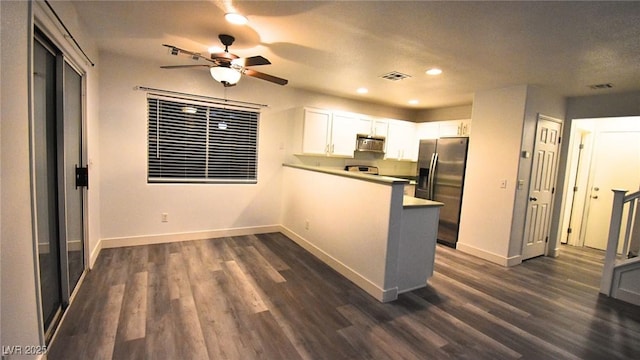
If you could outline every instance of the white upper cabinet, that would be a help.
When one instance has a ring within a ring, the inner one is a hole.
[[[470,119],[464,119],[462,120],[458,120],[438,121],[440,127],[439,132],[439,137],[462,136],[469,136],[470,133],[471,121]]]
[[[349,114],[359,119],[359,124],[358,134],[368,135],[372,136],[381,137],[386,137],[388,130],[388,123],[387,119],[383,119],[365,115],[359,114]]]
[[[440,121],[426,122],[417,124],[417,139],[435,139],[441,137],[452,137],[461,136],[465,137],[470,135],[471,123],[471,119],[465,119],[461,120],[454,120]]]
[[[439,131],[440,127],[438,122],[424,122],[416,124],[416,136],[418,140],[425,139],[437,139],[440,135]]]
[[[412,161],[417,161],[419,142],[416,136],[416,124],[412,122],[397,120],[388,120],[388,135],[386,139],[386,151],[385,158],[390,159]]]
[[[371,122],[371,135],[379,137],[387,137],[388,135],[388,131],[389,125],[388,120],[384,119],[372,119]]]
[[[329,148],[331,125],[331,112],[326,110],[305,108],[304,111],[303,130],[302,153],[307,154],[312,154],[325,155],[329,152]]]
[[[336,156],[353,157],[356,146],[356,137],[358,133],[362,133],[363,127],[363,120],[353,114],[345,113],[333,113],[332,120],[331,138],[329,148],[329,155]]]
[[[317,155],[343,157],[353,157],[356,146],[356,138],[359,133],[368,133],[371,127],[371,123],[369,119],[364,119],[356,114],[341,112],[333,112],[328,110],[309,108],[304,108],[302,139],[302,153],[309,155]]]

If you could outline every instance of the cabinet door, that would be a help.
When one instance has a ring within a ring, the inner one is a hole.
[[[457,120],[439,121],[440,126],[439,133],[439,137],[462,136],[469,136],[470,130],[471,121],[467,119],[462,120]]]
[[[388,120],[377,119],[373,119],[375,120],[372,120],[372,132],[374,136],[378,136],[387,137],[388,135]]]
[[[331,123],[331,115],[328,111],[312,109],[305,109],[304,114],[303,137],[302,152],[306,154],[326,154],[328,151],[329,135],[329,131]]]
[[[469,119],[465,120],[461,120],[461,136],[470,136],[471,126],[471,120]]]
[[[416,137],[416,127],[415,123],[405,121],[393,120],[389,120],[389,124],[387,140],[386,159],[407,160],[417,161],[418,141]]]
[[[356,146],[356,136],[362,129],[363,122],[357,117],[350,114],[346,114],[334,113],[332,120],[331,140],[329,148],[330,155],[337,156],[353,157]]]
[[[460,128],[460,122],[458,121],[453,120],[451,121],[440,121],[439,124],[440,125],[439,132],[439,137],[459,136]]]
[[[439,126],[438,122],[426,122],[417,124],[416,128],[417,138],[418,140],[425,139],[437,139],[439,136]]]

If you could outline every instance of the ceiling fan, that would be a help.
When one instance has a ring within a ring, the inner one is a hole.
[[[205,59],[209,64],[160,66],[165,69],[171,69],[195,67],[208,67],[213,78],[227,87],[236,85],[242,74],[264,80],[281,85],[286,85],[288,80],[246,68],[250,66],[267,65],[272,63],[269,60],[261,56],[254,56],[245,58],[241,58],[236,55],[229,52],[228,47],[232,45],[235,40],[233,36],[225,34],[220,34],[219,39],[225,47],[224,52],[211,54],[210,58],[202,55],[202,54],[179,48],[173,45],[163,44],[163,46],[170,48],[172,55],[184,54],[188,55],[194,60]]]

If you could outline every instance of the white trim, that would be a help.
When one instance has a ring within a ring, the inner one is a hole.
[[[510,257],[506,257],[481,249],[462,243],[458,242],[456,248],[460,251],[480,258],[503,266],[508,267],[518,265],[522,263],[522,256],[518,255]]]
[[[223,229],[193,232],[171,233],[167,234],[149,235],[127,237],[109,238],[101,239],[97,247],[101,249],[122,247],[131,246],[156,244],[185,241],[197,240],[233,236],[239,236],[266,233],[281,231],[281,225],[266,225],[261,226],[238,228]]]

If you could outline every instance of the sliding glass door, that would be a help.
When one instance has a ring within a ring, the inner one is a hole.
[[[41,42],[37,41],[34,44],[34,72],[33,76],[34,90],[34,139],[36,202],[36,211],[38,248],[43,319],[46,329],[56,322],[61,313],[62,300],[62,282],[61,278],[59,225],[60,219],[57,200],[58,194],[58,175],[56,111],[56,55]]]
[[[68,63],[61,52],[41,34],[37,31],[34,43],[33,61],[34,65],[33,82],[34,102],[33,147],[35,166],[36,226],[43,322],[45,335],[48,342],[64,310],[68,306],[70,297],[85,269],[84,240],[84,196],[85,174],[82,170],[83,158],[83,99],[82,94],[83,76]]]

